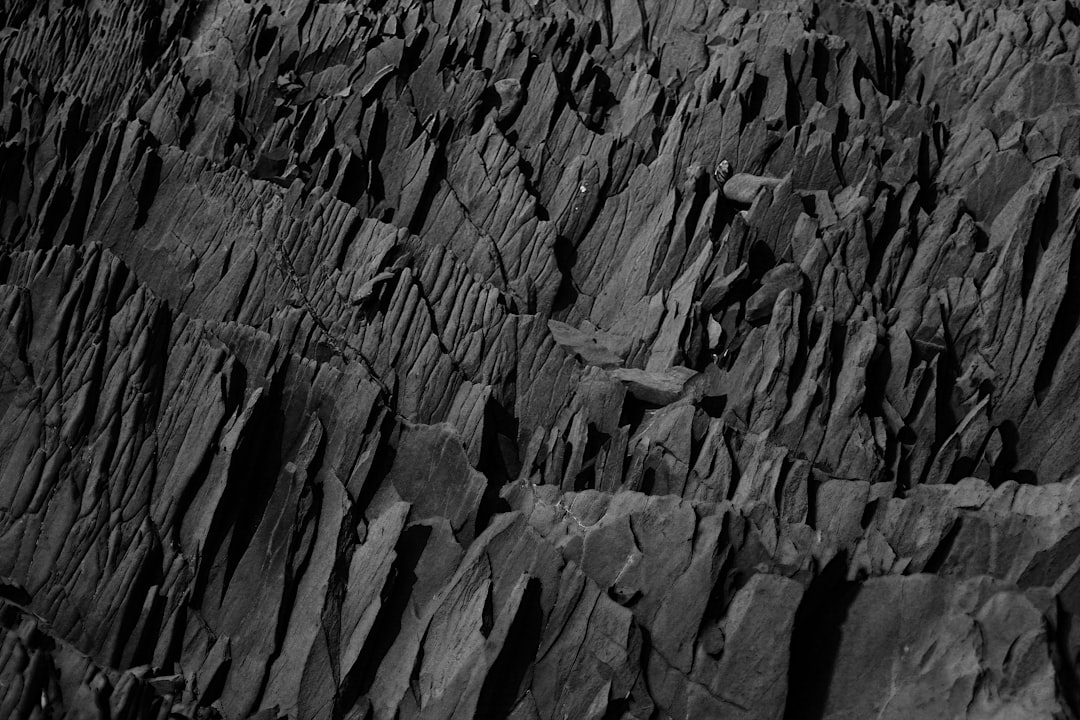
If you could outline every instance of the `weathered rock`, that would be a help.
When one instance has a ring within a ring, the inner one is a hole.
[[[354,718],[1072,717],[1080,713],[1080,458],[1075,389],[1080,373],[1080,8],[1074,0],[1035,3],[839,2],[644,3],[187,0],[10,3],[0,16],[0,717]]]
[[[758,324],[768,319],[772,314],[774,305],[780,293],[786,290],[797,294],[803,285],[803,275],[800,269],[794,263],[785,263],[768,271],[761,279],[761,287],[747,300],[746,309],[746,319],[748,323]]]
[[[505,78],[495,82],[493,87],[499,98],[499,104],[496,119],[502,123],[512,118],[520,108],[523,100],[523,89],[520,81],[514,78]]]
[[[683,392],[686,382],[696,374],[692,369],[684,367],[673,367],[662,371],[646,371],[634,369],[618,369],[610,371],[611,376],[625,383],[631,394],[641,400],[658,405],[666,405],[678,399]]]

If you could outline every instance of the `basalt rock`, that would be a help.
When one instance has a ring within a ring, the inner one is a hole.
[[[1076,2],[694,2],[193,0],[11,1],[0,12],[0,718],[523,718],[1076,718],[1080,712],[1080,414],[1080,9]]]

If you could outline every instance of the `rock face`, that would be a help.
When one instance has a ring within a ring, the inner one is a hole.
[[[1076,0],[1031,3],[583,0],[317,2],[313,0],[6,0],[0,8],[0,718],[659,719],[1076,718],[1080,703],[1080,8]],[[741,177],[772,178],[731,200],[712,178],[721,158]]]

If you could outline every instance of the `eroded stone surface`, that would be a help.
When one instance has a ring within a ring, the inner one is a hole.
[[[255,0],[70,3],[12,1],[0,16],[0,717],[201,718],[811,718],[1074,717],[1080,708],[1080,463],[1077,412],[1080,197],[1080,7],[1072,0],[1032,3],[641,2],[369,3]],[[728,194],[712,178],[722,158],[734,172]]]

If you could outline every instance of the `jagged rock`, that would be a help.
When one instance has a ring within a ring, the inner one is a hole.
[[[747,205],[753,203],[761,189],[773,189],[782,182],[781,178],[752,175],[747,173],[736,173],[724,181],[722,185],[722,191],[725,197],[734,202]]]
[[[585,364],[605,368],[619,367],[624,361],[629,348],[619,348],[619,339],[611,337],[605,333],[584,331],[555,320],[548,320],[548,326],[556,343],[582,360]]]
[[[748,276],[748,263],[743,263],[734,271],[722,277],[714,279],[702,294],[700,302],[703,310],[710,313],[723,304],[730,295],[734,285]]]
[[[523,100],[523,89],[520,81],[514,78],[505,78],[495,82],[493,87],[499,98],[499,104],[496,117],[499,122],[504,122],[512,118],[520,108]]]
[[[768,271],[761,279],[761,287],[747,300],[746,309],[746,321],[752,324],[757,324],[766,320],[772,315],[774,305],[779,295],[786,290],[797,294],[803,285],[803,273],[794,263],[784,263]]]
[[[697,374],[692,369],[684,367],[673,367],[663,371],[646,371],[635,369],[617,369],[610,372],[611,376],[623,382],[627,385],[629,392],[639,399],[657,405],[666,405],[676,400],[682,395],[687,381]]]
[[[660,3],[191,0],[13,3],[0,10],[0,717],[362,718],[1073,717],[1080,713],[1080,504],[1076,384],[1080,373],[1080,8],[1075,0],[1020,3],[747,1],[730,4]]]
[[[1040,608],[1045,598],[1032,599],[981,577],[957,583],[926,575],[870,579],[847,604],[839,638],[828,640],[835,657],[820,716],[827,718],[866,716],[923,718],[942,717],[975,717],[1019,715],[1054,717],[1065,711],[1055,696],[1050,621]],[[837,630],[835,613],[818,632],[826,637]],[[986,679],[995,690],[987,690]]]

